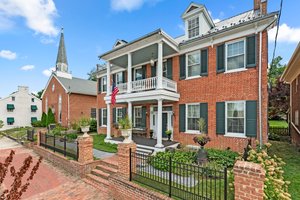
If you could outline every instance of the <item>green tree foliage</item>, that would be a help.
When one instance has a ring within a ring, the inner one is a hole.
[[[286,118],[286,114],[289,107],[289,85],[284,83],[280,80],[280,78],[284,71],[286,67],[286,65],[281,65],[282,57],[278,56],[271,63],[268,75],[269,89],[269,106],[268,115],[269,119],[284,119]]]
[[[48,110],[47,119],[47,125],[57,123],[55,121],[55,117],[52,111],[53,110],[49,108]]]
[[[44,111],[42,114],[41,122],[43,127],[46,127],[47,125],[47,115]]]
[[[3,121],[1,119],[0,121],[0,127],[1,129],[4,125]]]
[[[88,77],[88,80],[97,81],[96,72],[97,71],[96,68],[92,68],[94,69],[91,69],[89,73],[87,73]]]
[[[37,93],[37,96],[40,100],[44,91],[44,89],[43,89]]]

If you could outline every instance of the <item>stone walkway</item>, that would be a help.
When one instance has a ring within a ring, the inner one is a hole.
[[[81,180],[72,176],[61,170],[55,167],[50,163],[45,160],[44,159],[37,173],[31,183],[28,190],[23,194],[22,199],[31,200],[43,200],[41,199],[50,200],[54,199],[69,200],[107,200],[111,199],[107,193],[97,189],[85,183]],[[16,168],[18,170],[22,164],[25,158],[30,155],[33,157],[34,163],[31,167],[35,164],[38,159],[38,155],[31,150],[27,149],[13,141],[5,137],[0,138],[0,162],[3,162],[5,158],[9,155],[12,148],[16,153],[13,160],[13,164]],[[5,179],[4,184],[4,189],[9,187],[13,180],[9,173],[8,173]],[[23,177],[23,181],[28,177],[29,173]]]
[[[114,153],[110,153],[102,151],[95,149],[93,149],[94,158],[95,157],[99,159],[104,159],[112,156],[116,154]]]

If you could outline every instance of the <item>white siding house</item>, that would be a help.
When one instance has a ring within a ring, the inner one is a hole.
[[[0,120],[2,120],[4,125],[0,130],[4,130],[18,127],[31,126],[32,121],[40,120],[42,113],[42,101],[35,96],[29,93],[28,87],[23,86],[19,86],[18,91],[14,92],[6,98],[0,99]]]

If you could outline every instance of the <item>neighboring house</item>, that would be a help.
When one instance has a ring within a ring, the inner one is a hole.
[[[276,24],[278,12],[267,13],[267,1],[255,0],[253,9],[216,23],[214,23],[208,11],[204,5],[191,3],[182,15],[185,26],[185,34],[177,38],[173,38],[160,29],[130,42],[120,40],[116,42],[113,49],[98,57],[108,62],[106,67],[98,69],[98,107],[99,111],[98,120],[98,133],[107,133],[107,139],[120,134],[120,131],[116,129],[118,120],[126,114],[131,118],[135,133],[145,131],[145,137],[149,137],[150,129],[154,131],[154,137],[157,141],[156,147],[163,147],[162,140],[166,138],[165,130],[169,129],[173,131],[172,139],[186,145],[195,145],[192,137],[200,135],[198,123],[199,118],[204,118],[207,123],[207,132],[211,140],[208,147],[229,148],[240,151],[246,146],[248,137],[263,143],[267,141],[267,108],[268,102],[267,79],[268,55],[268,30]],[[111,106],[111,85],[116,83],[120,91],[116,98],[117,105]]]
[[[299,82],[300,76],[300,43],[299,43],[288,64],[281,78],[286,83],[290,84],[290,100],[289,119],[290,129],[292,141],[292,143],[298,146],[300,146],[300,126],[299,122],[300,100],[300,86]]]
[[[79,120],[81,117],[96,118],[97,82],[73,77],[68,71],[68,65],[65,46],[64,41],[64,35],[62,30],[60,41],[57,58],[56,65],[56,70],[52,74],[49,79],[47,83],[44,91],[42,95],[42,107],[43,112],[47,113],[49,108],[52,109],[55,116],[56,122],[66,127]]]
[[[24,86],[19,86],[18,91],[14,92],[6,98],[0,99],[0,120],[3,120],[4,126],[0,130],[4,130],[19,127],[31,126],[31,123],[41,119],[42,111],[42,102],[39,98],[35,96],[30,93],[28,87]]]

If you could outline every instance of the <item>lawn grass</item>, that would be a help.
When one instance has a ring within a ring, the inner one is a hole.
[[[20,128],[15,128],[3,131],[2,130],[2,134],[8,135],[18,140],[22,140],[20,139],[25,138],[27,137],[27,130],[33,129],[30,127],[22,127]]]
[[[289,186],[289,192],[292,196],[292,199],[300,199],[300,189],[299,191],[300,183],[300,152],[292,145],[290,143],[277,141],[271,141],[272,146],[271,147],[269,152],[270,154],[274,154],[279,157],[281,157],[286,164],[284,167],[284,174],[285,180],[287,180],[291,182]]]
[[[93,137],[93,147],[98,150],[111,153],[116,153],[117,151],[117,145],[115,144],[105,143],[104,140],[106,136],[107,135],[101,134],[97,134],[99,135],[92,135]]]
[[[288,123],[286,121],[282,120],[269,120],[269,125],[272,129],[272,127],[277,128],[288,128]]]

